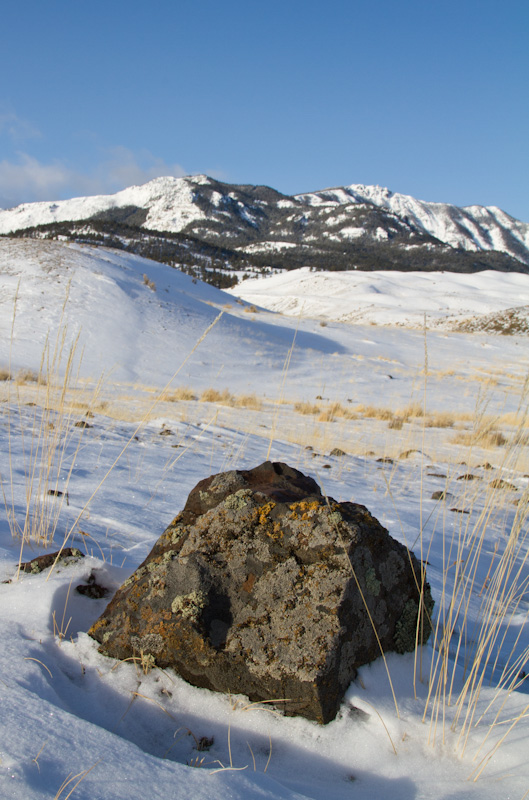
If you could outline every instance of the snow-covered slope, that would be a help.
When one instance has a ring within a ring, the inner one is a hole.
[[[479,318],[492,314],[497,314],[516,307],[524,308],[525,317],[529,317],[529,275],[520,273],[502,273],[487,271],[475,274],[404,272],[387,271],[369,272],[352,271],[344,272],[314,272],[307,268],[247,279],[228,291],[228,293],[270,310],[294,316],[302,315],[325,321],[403,325],[410,327],[423,327],[426,314],[427,325],[448,329],[472,319],[479,330]]]
[[[186,233],[211,244],[236,248],[250,255],[268,256],[274,264],[285,260],[284,266],[314,265],[325,268],[398,269],[451,269],[464,272],[486,269],[516,270],[516,264],[529,265],[529,224],[514,219],[497,208],[476,206],[461,208],[448,204],[425,202],[378,187],[355,185],[288,197],[266,187],[229,185],[201,175],[184,178],[160,177],[142,186],[134,186],[112,195],[78,198],[63,201],[24,204],[13,209],[0,211],[0,233],[68,220],[83,220],[96,216],[108,219],[126,219],[151,230]],[[464,257],[469,253],[491,254],[487,263]]]
[[[83,353],[81,371],[84,376],[95,377],[104,372],[112,376],[112,381],[160,385],[167,382],[221,310],[224,314],[209,336],[200,358],[185,373],[195,386],[204,387],[229,363],[231,369],[241,363],[247,364],[243,389],[259,381],[263,360],[276,357],[278,351],[286,353],[292,341],[291,324],[283,325],[270,314],[257,320],[229,295],[165,265],[130,254],[99,248],[36,240],[4,239],[0,241],[0,366],[38,369],[44,344],[49,339],[53,345],[62,321],[67,327],[66,350],[79,334]],[[308,331],[299,334],[299,350],[327,352],[338,345]]]
[[[114,250],[38,240],[0,239],[0,368],[38,370],[46,341],[53,347],[61,327],[66,326],[66,349],[79,336],[76,357],[82,356],[80,371],[85,378],[99,378],[103,372],[112,383],[163,387],[178,370],[176,385],[190,385],[197,394],[209,387],[276,398],[284,391],[282,369],[288,360],[288,394],[296,399],[313,400],[318,394],[339,401],[344,390],[350,402],[376,403],[399,370],[398,389],[410,397],[424,358],[423,323],[427,312],[430,356],[440,370],[453,372],[454,377],[440,386],[433,378],[428,385],[438,407],[464,403],[471,412],[474,396],[455,401],[458,383],[470,364],[478,371],[498,368],[512,357],[523,375],[528,363],[520,358],[519,336],[486,338],[468,336],[459,369],[454,369],[454,350],[444,331],[465,322],[478,329],[482,317],[490,327],[490,316],[529,301],[529,276],[518,274],[481,273],[475,276],[396,273],[313,273],[306,269],[257,280],[244,280],[236,290],[245,295],[243,300],[196,280],[166,265]],[[194,347],[222,309],[223,315],[193,354]],[[518,312],[527,318],[527,305]],[[295,340],[293,358],[288,353]]]
[[[527,789],[527,624],[529,611],[527,541],[528,456],[527,429],[513,427],[517,414],[526,426],[528,353],[525,338],[429,332],[369,325],[290,317],[240,305],[236,300],[166,266],[129,254],[56,242],[6,239],[0,242],[0,613],[0,797],[12,800],[167,800],[411,800],[504,800],[523,797]],[[252,468],[267,458],[286,462],[315,478],[330,498],[364,504],[392,534],[423,558],[439,618],[451,618],[455,632],[421,649],[420,658],[392,653],[363,668],[348,690],[336,720],[324,726],[278,713],[234,693],[227,696],[191,686],[172,671],[105,658],[86,633],[114,592],[141,563],[198,481],[218,471]],[[47,337],[52,346],[66,323],[68,344],[79,332],[83,382],[72,396],[72,415],[56,413],[43,388],[6,379],[6,366],[38,369]],[[211,386],[256,394],[263,407],[226,407],[210,402],[154,402],[156,392],[182,364],[176,382],[198,390]],[[411,290],[406,276],[372,273],[355,291],[387,309]],[[17,562],[59,549],[66,533],[86,556],[41,573],[17,573]],[[491,642],[487,670],[471,672],[466,661],[483,619],[501,624]],[[512,301],[494,275],[480,274],[469,287],[484,310]],[[328,313],[355,292],[305,271],[304,296],[329,295]],[[33,522],[40,515],[58,522],[53,543],[22,545],[15,526]],[[100,397],[87,414],[85,376],[98,377],[107,371]],[[432,298],[432,282],[416,280],[412,304],[425,309]],[[459,617],[443,605],[453,589],[471,590]],[[488,450],[471,437],[476,424],[498,435]],[[468,675],[476,677],[475,714],[465,699]],[[201,336],[227,302],[224,316],[200,344]],[[108,592],[104,598],[82,591],[96,584]],[[334,407],[338,401],[344,416],[317,415]],[[502,587],[503,552],[512,566]],[[450,282],[458,305],[466,287]],[[442,672],[440,683],[430,680],[430,663]],[[495,689],[500,673],[515,686]],[[50,463],[46,441],[59,447]],[[376,418],[369,405],[390,415]],[[282,285],[283,298],[297,287]],[[454,699],[463,694],[461,715]],[[459,653],[461,668],[450,672]],[[145,396],[152,411],[143,416]],[[142,385],[115,386],[123,380]]]

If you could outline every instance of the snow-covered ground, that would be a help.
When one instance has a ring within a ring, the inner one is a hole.
[[[525,383],[529,365],[527,338],[405,328],[410,312],[431,315],[433,280],[452,298],[444,313],[487,313],[527,302],[527,276],[421,276],[408,303],[409,277],[376,273],[350,276],[373,287],[368,303],[402,313],[398,319],[378,311],[379,325],[339,323],[336,311],[354,298],[360,308],[364,284],[333,294],[317,274],[306,273],[305,295],[321,302],[291,316],[252,307],[165,266],[130,255],[58,243],[0,240],[0,370],[39,370],[44,349],[49,386],[5,380],[0,383],[0,471],[5,502],[0,513],[0,582],[3,633],[0,660],[0,797],[24,800],[70,796],[79,799],[164,798],[229,800],[379,798],[385,800],[430,798],[521,799],[528,790],[526,747],[529,732],[527,683],[524,678],[528,610],[527,511],[529,468]],[[460,613],[449,648],[449,668],[459,645],[460,665],[453,676],[452,695],[432,726],[432,702],[423,722],[433,650],[431,642],[419,657],[390,655],[363,669],[348,691],[337,720],[325,726],[286,717],[234,695],[227,697],[191,687],[171,671],[143,673],[138,663],[117,663],[100,655],[86,632],[108,602],[77,593],[76,587],[94,580],[112,592],[134,571],[199,480],[219,470],[254,467],[267,458],[284,461],[314,477],[332,498],[364,503],[395,537],[407,543],[424,561],[440,615],[444,591],[470,585],[467,619]],[[463,674],[464,656],[471,652],[474,620],[496,620],[497,606],[483,607],[502,554],[507,548],[518,586],[497,631],[470,727],[460,736],[468,702],[453,731],[455,700],[471,670]],[[40,508],[57,527],[48,547],[25,543],[12,534],[15,521],[23,526],[29,498],[30,513]],[[17,574],[17,563],[60,548],[65,537],[86,556],[38,574]],[[55,411],[62,401],[51,385],[63,333],[61,368],[71,352],[73,364],[69,411]],[[32,464],[46,463],[46,452],[36,452],[37,440],[56,453],[57,469],[40,485]],[[497,692],[494,687],[507,664],[514,663],[516,691]],[[231,405],[199,401],[207,388],[228,389]],[[169,401],[168,395],[185,385],[197,399]],[[484,765],[477,782],[468,776]],[[244,281],[244,292],[261,282]],[[104,375],[95,399],[94,383]],[[330,456],[336,446],[347,455]]]
[[[228,291],[246,301],[280,313],[340,322],[403,325],[409,327],[424,327],[425,317],[427,326],[447,329],[493,312],[526,306],[529,314],[529,275],[522,273],[503,273],[490,270],[474,274],[379,271],[375,272],[311,272],[310,268],[305,267],[265,277],[254,277],[244,281]]]

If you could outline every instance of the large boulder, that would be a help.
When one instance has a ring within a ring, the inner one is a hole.
[[[219,473],[200,482],[190,494],[183,511],[172,521],[141,566],[123,585],[89,632],[101,645],[100,651],[119,660],[137,656],[144,663],[174,669],[193,685],[247,696],[253,701],[273,700],[289,715],[298,714],[325,724],[335,717],[345,691],[359,667],[390,651],[404,652],[415,648],[418,630],[426,641],[432,604],[429,587],[421,577],[421,567],[411,552],[392,538],[364,506],[323,497],[315,480],[284,464],[267,462],[254,469]]]

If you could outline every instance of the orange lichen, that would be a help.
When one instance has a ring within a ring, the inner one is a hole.
[[[256,575],[252,573],[250,573],[247,579],[243,585],[242,586],[242,590],[248,592],[249,594],[252,590],[256,579]]]
[[[256,508],[257,518],[260,525],[266,525],[268,521],[268,518],[271,512],[276,505],[276,502],[270,501],[257,509]]]
[[[301,519],[301,520],[305,521],[313,517],[316,512],[322,507],[320,501],[316,500],[312,501],[300,501],[292,504],[288,507],[291,509],[290,519],[295,520]]]
[[[268,536],[275,541],[279,540],[283,538],[283,532],[280,523],[275,521],[271,530],[267,530],[267,536]]]

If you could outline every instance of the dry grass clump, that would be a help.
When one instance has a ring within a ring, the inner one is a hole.
[[[21,548],[30,543],[45,547],[52,543],[58,527],[63,505],[68,503],[68,487],[85,428],[92,427],[84,420],[79,422],[77,410],[80,401],[69,403],[66,398],[71,392],[76,396],[79,375],[76,355],[77,339],[68,350],[63,331],[59,330],[55,344],[46,343],[39,373],[29,370],[18,372],[16,378],[17,387],[28,383],[36,384],[30,410],[25,407],[19,388],[14,389],[8,400],[10,404],[8,422],[10,439],[20,439],[23,443],[24,463],[23,467],[24,503],[20,504],[16,496],[12,478],[1,483],[6,515],[13,537],[20,540]],[[91,404],[88,397],[84,405],[88,415]],[[13,475],[10,451],[9,473]],[[92,399],[96,399],[99,389],[97,385]],[[44,364],[48,378],[42,378]]]
[[[397,415],[407,421],[413,418],[422,418],[424,415],[424,411],[423,406],[419,403],[411,403],[402,409],[399,409],[396,413]]]
[[[332,403],[321,411],[318,417],[318,421],[325,422],[331,422],[335,420],[337,415],[336,412],[340,404],[338,403]]]
[[[392,421],[396,413],[394,411],[388,408],[380,407],[369,405],[359,405],[354,409],[363,416],[368,418],[377,419],[384,421]]]
[[[252,410],[261,410],[263,405],[261,399],[257,397],[255,393],[252,394],[242,395],[233,398],[235,406],[240,407],[246,408]]]
[[[455,421],[455,417],[451,412],[443,411],[433,413],[429,413],[425,421],[426,428],[446,428],[453,427]]]
[[[143,274],[143,283],[150,289],[155,292],[156,290],[156,285],[154,281],[150,280],[146,274]]]
[[[227,389],[219,390],[211,387],[206,389],[200,395],[194,389],[187,385],[183,385],[173,390],[164,391],[160,397],[161,401],[166,402],[175,403],[180,401],[195,402],[195,401],[216,403],[232,407],[240,407],[252,410],[261,410],[263,406],[262,400],[254,393],[250,394],[234,395]]]
[[[209,388],[204,390],[200,396],[200,402],[212,402],[230,406],[235,405],[235,399],[228,389],[221,391],[213,388]]]
[[[18,385],[24,385],[30,383],[38,383],[45,386],[46,381],[42,374],[37,373],[36,371],[28,368],[23,368],[25,369],[21,369],[16,373],[15,380]]]
[[[187,386],[181,386],[175,390],[167,393],[163,395],[163,400],[168,402],[187,401],[197,401],[197,396],[191,388]]]
[[[389,429],[398,430],[402,429],[403,425],[413,419],[424,418],[424,410],[421,404],[417,403],[409,403],[407,406],[394,410],[390,408],[370,405],[360,405],[355,408],[363,417],[387,421]]]
[[[315,415],[320,413],[321,409],[320,405],[310,403],[306,401],[302,401],[294,403],[294,411],[300,414],[305,415]]]
[[[482,423],[472,431],[463,431],[457,434],[451,441],[452,443],[467,446],[477,446],[490,449],[506,445],[508,441],[504,434],[500,431],[496,429],[492,424]]]
[[[492,448],[506,445],[508,441],[504,434],[500,431],[496,430],[489,430],[491,431],[484,432],[477,441],[484,447],[488,447]]]
[[[247,313],[257,313],[257,308],[254,304],[247,306],[243,310]]]
[[[343,406],[338,402],[333,402],[321,410],[318,417],[318,421],[325,422],[330,422],[334,421],[338,418],[340,418],[352,420],[358,418],[354,412],[354,411]]]
[[[524,605],[527,587],[527,575],[520,565],[526,564],[529,541],[529,496],[527,488],[511,516],[506,513],[506,504],[491,489],[517,489],[514,485],[499,477],[482,489],[483,509],[474,515],[470,514],[478,496],[469,499],[468,520],[448,536],[445,530],[440,531],[447,543],[441,596],[436,600],[432,641],[433,656],[427,683],[429,687],[423,720],[429,719],[429,742],[433,744],[448,728],[457,733],[456,748],[463,755],[477,727],[482,725],[485,735],[473,757],[475,766],[468,779],[476,781],[510,732],[527,713],[528,706],[517,716],[512,717],[505,707],[507,695],[522,686],[529,659],[529,649],[521,637],[525,622],[518,633],[512,632],[514,645],[509,644],[508,632],[511,625],[517,626],[516,617],[527,616]],[[487,525],[503,518],[502,531],[491,554],[487,540]],[[505,468],[509,473],[509,465],[518,462],[519,446],[511,443],[505,454]],[[486,686],[496,690],[485,699],[481,691]],[[470,611],[479,596],[476,619]],[[455,677],[460,668],[462,676],[461,684]],[[495,737],[496,730],[504,733]]]
[[[497,424],[506,425],[515,427],[520,430],[525,428],[529,428],[529,416],[523,414],[519,411],[515,412],[508,412],[501,415],[497,420]]]
[[[0,381],[7,381],[11,380],[11,373],[9,369],[5,368],[0,368]]]

